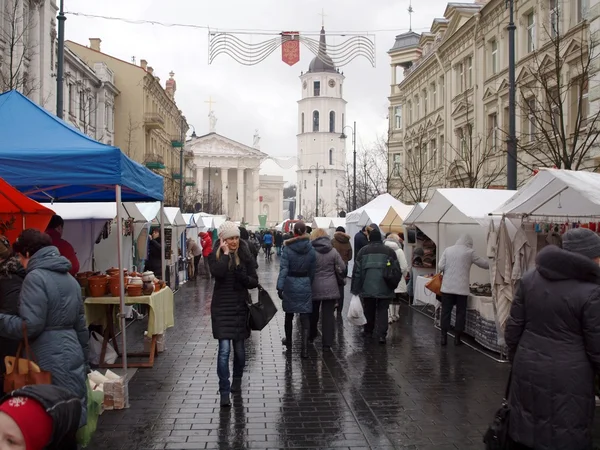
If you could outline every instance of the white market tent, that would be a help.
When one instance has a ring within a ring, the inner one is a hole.
[[[311,225],[312,229],[321,228],[327,231],[330,227],[332,218],[328,217],[314,217]]]
[[[336,218],[332,218],[331,221],[330,228],[331,228],[335,231],[336,228],[341,226],[345,228],[346,226],[346,218],[344,217],[334,217]]]
[[[550,169],[542,169],[508,201],[492,210],[494,215],[504,215],[510,218],[515,218],[531,216],[536,217],[567,217],[575,219],[600,216],[600,174],[591,172]]]
[[[413,224],[417,218],[425,208],[427,205],[427,203],[418,203],[413,206],[413,208],[409,214],[404,220],[405,225],[409,224]]]
[[[199,243],[199,238],[198,233],[200,231],[194,218],[194,214],[187,213],[182,215],[187,224],[186,231],[186,239],[190,238]]]
[[[403,225],[404,221],[412,211],[415,207],[411,205],[392,205],[385,216],[379,224],[380,228],[384,233],[393,232],[403,232]]]

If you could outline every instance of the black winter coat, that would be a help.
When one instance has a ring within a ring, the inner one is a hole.
[[[278,232],[277,232],[274,237],[274,243],[276,247],[281,247],[283,244],[283,237],[282,233]]]
[[[76,448],[76,433],[79,427],[80,418],[83,405],[80,399],[69,390],[53,385],[32,385],[13,391],[0,401],[2,403],[14,397],[24,397],[32,399],[41,404],[42,406],[53,419],[53,431],[51,439],[45,450],[60,450]]]
[[[160,237],[156,239],[149,239],[148,246],[148,258],[145,264],[145,269],[149,271],[153,271],[157,278],[162,278],[161,257],[162,246],[161,243],[161,239]]]
[[[12,315],[18,315],[19,307],[19,297],[24,277],[25,278],[26,272],[16,258],[10,258],[0,263],[0,313]],[[5,369],[5,356],[15,356],[19,345],[19,341],[0,337],[0,393],[3,393],[3,384]]]
[[[511,408],[509,432],[512,440],[537,450],[563,449],[580,450],[591,448],[591,432],[595,409],[594,374],[600,371],[600,267],[592,260],[581,255],[565,251],[554,246],[543,248],[536,258],[536,268],[523,276],[514,299],[505,331],[505,337],[513,367],[509,401]]]
[[[368,237],[362,232],[364,231],[361,231],[357,232],[354,238],[354,259],[356,260],[358,254],[362,248],[369,244],[369,242]]]
[[[249,249],[248,244],[241,239],[238,254],[240,263],[237,267],[234,262],[235,258],[233,254],[225,255],[220,251],[218,240],[209,258],[209,265],[211,273],[215,279],[215,283],[211,306],[211,317],[214,339],[239,340],[247,339],[250,335],[248,319],[249,310],[248,305],[249,294],[248,290],[258,287],[258,278],[256,270],[256,262]],[[217,260],[217,251],[220,255]]]

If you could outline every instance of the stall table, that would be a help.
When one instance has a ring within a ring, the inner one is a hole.
[[[431,279],[424,276],[417,276],[415,280],[414,287],[414,303],[421,305],[431,305],[437,308],[438,302],[435,294],[426,288],[425,286]]]
[[[168,286],[148,296],[125,297],[125,303],[129,305],[138,304],[149,305],[148,334],[152,339],[149,353],[128,353],[127,356],[148,356],[149,358],[147,362],[129,364],[129,367],[147,368],[153,367],[156,348],[157,336],[163,334],[169,328],[174,326],[174,311],[173,292]],[[104,331],[102,347],[100,358],[100,366],[106,368],[121,367],[121,364],[108,364],[104,362],[108,342],[112,340],[116,352],[121,356],[119,350],[114,328],[114,307],[119,305],[120,297],[107,296],[105,297],[87,297],[84,303],[87,325],[95,324],[102,325]]]

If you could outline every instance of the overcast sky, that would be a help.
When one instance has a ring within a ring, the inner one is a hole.
[[[216,103],[213,108],[218,119],[217,132],[242,143],[252,145],[254,130],[258,128],[261,138],[261,150],[274,157],[296,156],[297,102],[301,95],[300,72],[305,71],[314,55],[306,47],[301,46],[301,61],[291,67],[282,62],[280,48],[259,65],[246,67],[238,64],[225,55],[219,56],[212,64],[208,65],[208,30],[168,27],[147,24],[139,25],[102,19],[69,15],[66,24],[66,38],[89,46],[89,37],[102,38],[102,51],[128,61],[146,59],[163,85],[170,71],[174,70],[177,83],[176,102],[200,136],[208,132],[208,106],[205,102],[211,96]],[[169,0],[105,0],[93,2],[86,0],[65,0],[65,11],[141,20],[206,25],[218,29],[249,29],[316,32],[321,28],[321,9],[325,9],[325,30],[374,32],[377,52],[375,69],[365,58],[359,58],[341,68],[346,76],[344,95],[347,103],[346,123],[357,122],[358,143],[366,146],[388,130],[386,121],[391,70],[387,52],[393,45],[395,35],[408,30],[408,0],[275,0]],[[413,1],[413,30],[419,32],[428,30],[434,18],[443,16],[447,1],[439,0]],[[282,170],[271,160],[263,164],[262,173],[283,175],[287,182],[295,182],[295,170]],[[271,36],[249,35],[247,41],[257,43],[266,40]],[[340,44],[346,37],[329,38],[328,43]],[[347,150],[350,155],[351,140],[347,141]]]

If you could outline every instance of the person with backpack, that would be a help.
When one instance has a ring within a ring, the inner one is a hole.
[[[383,244],[381,232],[377,229],[373,229],[369,235],[369,244],[362,248],[358,254],[354,263],[351,287],[351,294],[362,297],[364,312],[367,322],[363,329],[366,337],[377,337],[380,344],[386,344],[388,328],[388,310],[391,300],[395,298],[395,291],[401,279],[401,271],[396,252],[391,248]]]

